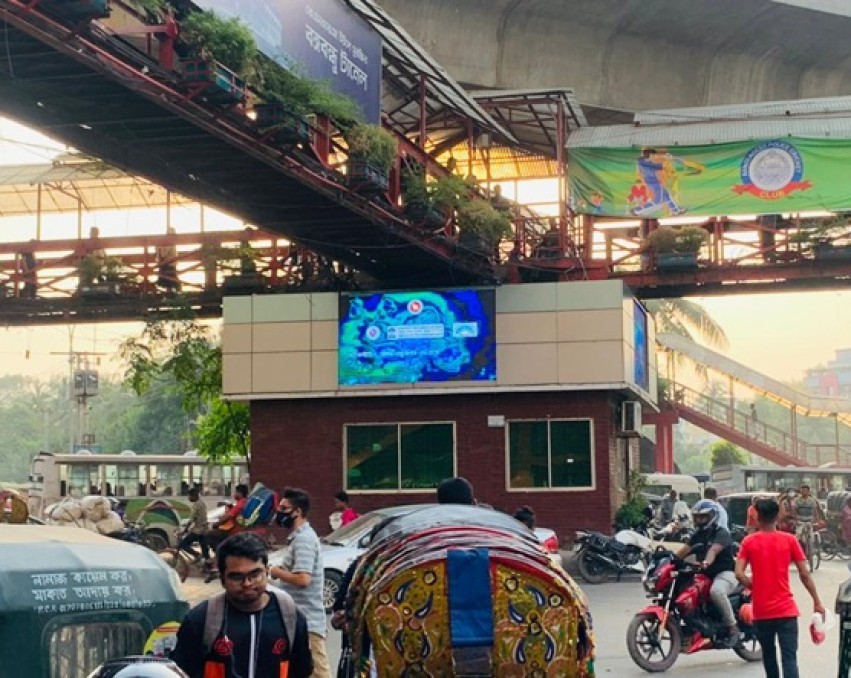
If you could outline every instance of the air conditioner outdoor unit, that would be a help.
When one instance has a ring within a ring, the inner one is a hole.
[[[638,433],[642,424],[641,415],[641,404],[637,401],[624,401],[621,405],[621,424],[620,429],[622,433]]]

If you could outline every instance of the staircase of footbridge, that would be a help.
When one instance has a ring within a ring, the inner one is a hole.
[[[207,80],[187,77],[176,55],[174,21],[152,27],[137,19],[137,28],[117,27],[114,16],[132,16],[131,4],[110,0],[113,17],[101,16],[68,18],[58,7],[107,6],[107,2],[60,2],[56,0],[0,0],[0,30],[3,36],[3,55],[0,61],[0,112],[105,162],[287,238],[326,257],[364,272],[386,287],[483,283],[494,282],[493,266],[487,255],[461,248],[442,230],[414,224],[398,208],[403,161],[414,161],[437,172],[433,159],[395,128],[399,149],[388,187],[377,191],[355,183],[347,173],[347,153],[343,133],[330,119],[319,116],[312,123],[307,140],[286,144],[258,128],[244,104],[254,95],[237,76],[221,67]],[[453,83],[440,81],[441,91],[424,73],[420,87],[411,88],[423,111],[435,110],[445,128],[452,119],[462,135],[485,133],[513,138]],[[403,85],[410,74],[397,59],[394,75]],[[441,105],[457,94],[463,106]],[[428,120],[422,120],[420,130],[426,133]]]
[[[833,419],[836,427],[851,425],[851,408],[847,401],[837,398],[812,397],[730,358],[680,336],[664,333],[657,336],[657,341],[669,354],[669,373],[681,356],[704,368],[708,378],[721,377],[727,382],[726,396],[715,396],[679,382],[674,378],[670,380],[667,398],[660,413],[648,415],[645,421],[657,427],[657,467],[673,472],[673,456],[671,426],[682,419],[735,444],[763,459],[784,466],[819,466],[829,463],[842,467],[851,466],[851,446],[840,444],[838,432],[833,444],[817,444],[801,439],[798,434],[799,417],[827,417]],[[737,387],[740,393],[746,390],[783,406],[789,413],[789,426],[783,428],[761,421],[749,406],[752,401],[736,398]]]

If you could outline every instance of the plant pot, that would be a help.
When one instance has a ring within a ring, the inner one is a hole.
[[[40,8],[47,12],[75,21],[84,21],[108,17],[110,12],[108,0],[42,0],[39,5]]]
[[[458,241],[459,246],[473,251],[480,252],[489,256],[493,254],[494,248],[492,244],[479,233],[467,231],[460,231]]]
[[[698,255],[694,253],[660,253],[656,255],[656,268],[660,271],[686,271],[698,268]]]
[[[429,230],[438,230],[444,228],[447,220],[444,213],[426,203],[416,202],[412,202],[407,205],[404,212],[411,222],[422,228]]]
[[[253,274],[228,276],[223,279],[222,290],[224,293],[237,295],[259,293],[264,292],[265,288],[263,277],[259,274],[255,273]]]
[[[204,96],[210,101],[224,103],[240,103],[246,99],[246,87],[245,82],[229,69],[212,59],[204,58],[186,60],[182,62],[181,69],[184,81],[199,88],[204,92]]]
[[[389,181],[388,174],[380,169],[365,161],[357,160],[350,160],[348,165],[347,180],[347,184],[351,189],[363,194],[374,195],[385,193],[389,187]]]
[[[256,114],[256,124],[263,134],[268,134],[270,138],[279,143],[292,145],[300,143],[310,142],[310,126],[306,120],[280,103],[269,103],[267,104],[257,104],[254,109]]]

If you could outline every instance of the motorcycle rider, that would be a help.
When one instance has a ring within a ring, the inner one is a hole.
[[[730,532],[718,524],[719,514],[716,503],[711,500],[704,499],[697,502],[691,510],[696,531],[688,543],[679,550],[677,557],[683,559],[690,555],[694,556],[706,575],[712,579],[710,598],[721,614],[727,630],[726,644],[732,647],[738,643],[739,632],[729,598],[737,586],[733,548],[733,542]]]

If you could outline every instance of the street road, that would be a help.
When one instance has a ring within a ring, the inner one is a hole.
[[[577,580],[586,592],[591,606],[597,643],[597,675],[618,678],[645,678],[649,675],[637,667],[628,656],[625,638],[626,630],[632,616],[647,603],[639,578],[634,576],[596,586],[585,584],[577,575]],[[811,642],[808,627],[812,611],[808,595],[799,582],[796,571],[790,570],[793,588],[801,610],[799,665],[802,678],[833,678],[837,675],[838,661],[838,625],[828,631],[826,641],[817,647]],[[761,663],[749,664],[740,659],[731,650],[702,652],[691,656],[681,656],[667,675],[686,676],[690,678],[717,678],[735,670],[737,678],[756,678],[764,676]],[[826,607],[832,611],[838,586],[850,576],[845,561],[824,562],[814,576],[819,592]],[[218,581],[205,586],[195,579],[184,585],[189,601],[194,604],[221,590]],[[328,651],[332,669],[337,665],[340,649],[340,633],[328,627]]]

